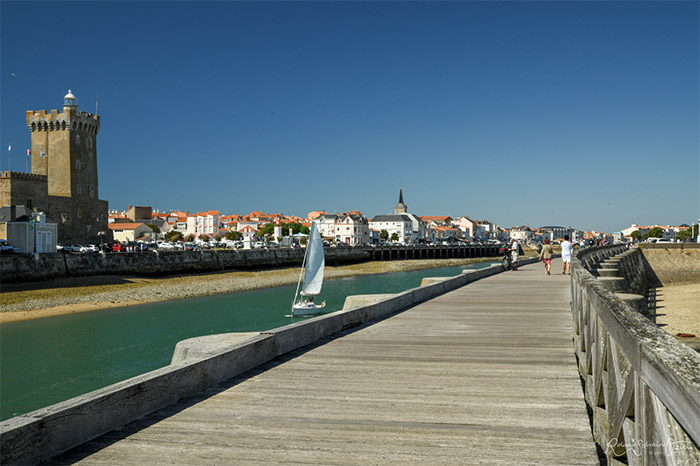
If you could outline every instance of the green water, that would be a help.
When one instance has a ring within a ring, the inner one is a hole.
[[[0,328],[0,421],[35,410],[152,370],[168,365],[177,342],[192,337],[211,334],[267,330],[305,319],[288,317],[296,286],[282,287],[134,306],[3,324]],[[419,286],[423,277],[455,276],[465,269],[487,267],[489,262],[464,266],[365,276],[326,281],[320,298],[327,301],[326,313],[341,309],[347,295],[383,293],[394,293]]]

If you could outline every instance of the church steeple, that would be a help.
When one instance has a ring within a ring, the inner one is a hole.
[[[402,188],[400,188],[399,200],[397,206],[396,204],[394,213],[396,214],[407,213],[407,207],[404,203],[403,199]]]

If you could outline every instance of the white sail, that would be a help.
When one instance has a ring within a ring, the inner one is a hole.
[[[322,287],[324,271],[324,253],[322,240],[318,230],[314,222],[312,222],[309,238],[309,242],[307,246],[307,253],[306,266],[304,278],[303,293],[308,296],[314,296],[319,294]]]

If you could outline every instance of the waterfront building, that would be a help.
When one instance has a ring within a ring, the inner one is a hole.
[[[329,214],[324,212],[317,215],[312,219],[310,217],[310,221],[315,222],[317,226],[320,234],[322,238],[335,239],[336,233],[336,224],[338,220],[338,214]]]
[[[24,206],[28,209],[45,212],[48,223],[57,223],[58,242],[97,242],[99,232],[107,232],[108,202],[99,199],[97,160],[97,137],[100,127],[100,116],[78,110],[77,97],[69,90],[64,99],[63,111],[53,110],[26,111],[26,120],[31,136],[31,173],[3,172],[0,176],[0,206]]]
[[[516,227],[512,227],[510,230],[510,240],[515,239],[515,240],[527,242],[532,241],[535,236],[535,232],[528,227],[530,226],[520,226]]]
[[[219,228],[219,222],[220,214],[218,210],[202,212],[187,217],[187,224],[186,235],[193,235],[197,238],[199,238],[203,235],[212,236],[218,234]]]
[[[7,240],[9,244],[22,250],[22,252],[35,253],[55,253],[57,250],[56,238],[58,237],[57,232],[57,223],[46,222],[46,215],[42,212],[37,212],[29,210],[26,206],[5,206],[0,209],[0,238]]]
[[[414,244],[426,238],[426,226],[425,222],[415,215],[408,213],[407,205],[404,203],[402,189],[400,189],[399,200],[394,209],[394,214],[378,215],[373,218],[369,223],[369,227],[378,231],[385,230],[389,233],[389,239],[395,232],[398,236],[398,242],[405,244]]]
[[[149,240],[152,233],[152,229],[142,222],[132,222],[130,223],[120,222],[109,223],[109,228],[112,233],[114,240],[119,242],[136,241],[137,239],[144,240]]]
[[[243,240],[249,242],[253,240],[257,233],[258,229],[258,222],[252,221],[239,221],[235,230],[239,232],[243,235]]]
[[[559,226],[543,226],[538,229],[542,232],[543,237],[548,238],[552,241],[559,240],[563,240],[565,236],[569,236],[569,238],[572,242],[576,242],[583,238],[584,238],[584,232],[573,228],[569,226],[565,227]]]
[[[459,217],[455,220],[452,221],[452,225],[459,229],[462,233],[462,238],[467,239],[472,239],[476,236],[477,223],[466,215],[462,217]]]
[[[450,240],[461,239],[462,233],[460,230],[452,226],[452,218],[448,216],[420,216],[420,219],[426,224],[426,234],[423,240],[435,243]]]
[[[368,219],[358,211],[350,211],[352,212],[340,214],[333,214],[323,213],[316,216],[313,221],[317,225],[320,235],[325,238],[331,239],[337,243],[344,243],[351,246],[362,246],[368,244],[370,231]]]

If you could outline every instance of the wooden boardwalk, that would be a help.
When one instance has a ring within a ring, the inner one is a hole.
[[[352,464],[600,464],[590,429],[572,345],[569,276],[561,276],[561,264],[555,260],[553,270],[559,273],[544,277],[541,264],[535,264],[475,282],[383,321],[290,354],[190,399],[165,409],[75,449],[49,463],[53,464],[126,465]]]

